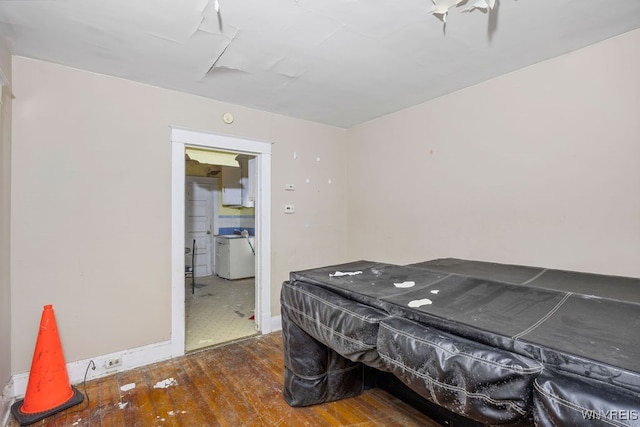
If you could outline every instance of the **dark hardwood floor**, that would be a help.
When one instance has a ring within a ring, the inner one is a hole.
[[[433,426],[439,425],[415,409],[380,389],[369,389],[358,397],[305,408],[293,408],[287,405],[282,396],[283,367],[282,335],[278,332],[194,353],[178,358],[87,382],[86,390],[90,400],[83,403],[35,424],[37,426],[265,426]],[[8,426],[17,427],[17,422],[11,415]],[[125,392],[120,387],[136,385]]]

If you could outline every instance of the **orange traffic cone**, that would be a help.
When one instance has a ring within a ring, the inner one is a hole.
[[[11,412],[22,426],[29,425],[82,402],[84,397],[78,390],[70,385],[67,369],[59,337],[54,313],[52,305],[45,305],[42,316],[24,400],[18,401],[12,405]]]

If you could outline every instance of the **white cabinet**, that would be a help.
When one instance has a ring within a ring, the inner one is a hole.
[[[236,159],[240,167],[222,166],[222,204],[226,206],[241,207],[255,207],[255,183],[257,168],[257,161],[254,156],[238,155]]]
[[[242,199],[242,207],[255,207],[255,186],[256,168],[257,162],[256,158],[244,155],[240,155],[235,157],[240,165],[241,171]]]
[[[255,257],[252,247],[255,248],[254,237],[247,238],[239,236],[216,236],[216,258],[215,269],[218,276],[228,279],[235,279],[246,278],[255,276]]]
[[[241,168],[238,167],[222,166],[222,204],[226,206],[242,206],[242,175]]]

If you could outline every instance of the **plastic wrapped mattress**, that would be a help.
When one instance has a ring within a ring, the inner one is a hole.
[[[281,292],[283,331],[285,347],[285,398],[292,406],[304,406],[356,395],[364,388],[363,365],[392,374],[425,399],[450,411],[483,424],[590,425],[640,426],[640,279],[618,277],[451,259],[445,259],[404,266],[363,261],[291,273]]]

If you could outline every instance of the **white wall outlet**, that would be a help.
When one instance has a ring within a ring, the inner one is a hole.
[[[112,358],[107,360],[105,364],[105,368],[108,369],[114,369],[112,368],[120,367],[122,364],[122,358],[118,357],[119,358]]]
[[[288,191],[294,191],[295,189],[295,185],[293,184],[285,184],[285,190]]]
[[[284,209],[284,213],[287,214],[291,214],[295,213],[295,206],[293,205],[285,205]]]

